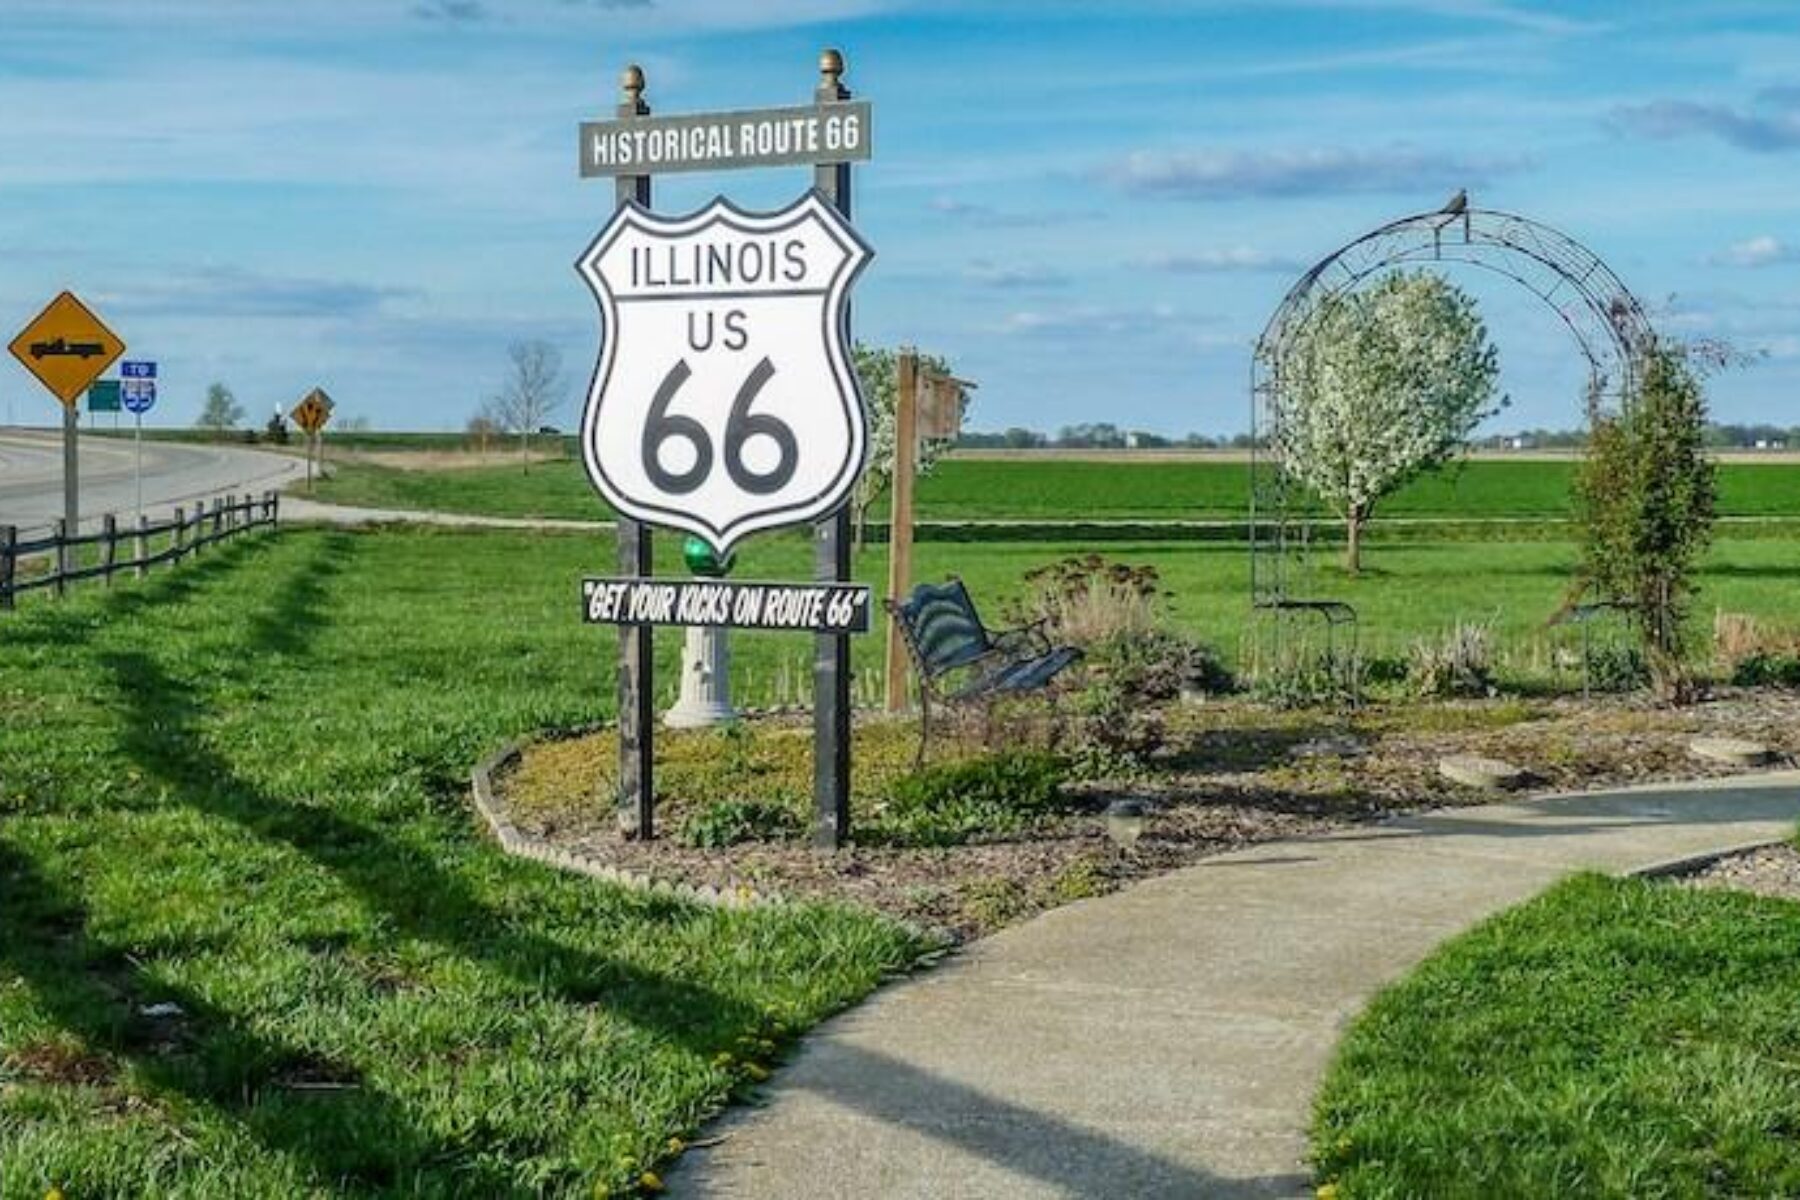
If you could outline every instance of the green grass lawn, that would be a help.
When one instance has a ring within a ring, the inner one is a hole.
[[[70,1196],[565,1195],[624,1185],[744,1083],[741,1061],[863,995],[922,948],[912,936],[871,914],[807,905],[735,914],[641,896],[503,857],[477,834],[464,798],[468,766],[503,739],[532,728],[595,720],[610,710],[611,669],[603,635],[576,622],[575,577],[598,556],[590,538],[291,531],[242,540],[142,584],[23,604],[0,625],[0,1195],[37,1198],[56,1183]]]
[[[1491,624],[1498,648],[1524,658],[1539,657],[1553,641],[1574,644],[1575,632],[1544,628],[1567,589],[1575,551],[1567,542],[1536,540],[1491,542],[1409,540],[1374,543],[1366,549],[1366,570],[1354,580],[1345,576],[1321,553],[1304,589],[1308,595],[1346,599],[1360,612],[1360,646],[1366,655],[1403,655],[1413,638],[1440,635],[1459,620]],[[608,535],[424,532],[361,535],[350,544],[437,547],[446,574],[434,604],[470,604],[456,580],[465,560],[497,563],[486,605],[497,611],[529,604],[506,619],[535,636],[553,636],[536,626],[552,626],[586,670],[611,671],[606,631],[574,628],[581,575],[614,573],[612,542]],[[1245,547],[1236,543],[1127,542],[1100,547],[1113,560],[1157,566],[1172,621],[1236,659],[1248,633],[1248,562]],[[1750,613],[1768,621],[1800,624],[1800,547],[1783,539],[1721,540],[1705,562],[1698,605],[1703,625],[1715,608]],[[915,579],[964,578],[988,623],[1003,624],[1010,603],[1025,595],[1024,573],[1060,558],[1088,554],[1087,544],[1029,543],[924,543],[915,548]],[[741,704],[801,703],[810,697],[811,639],[805,635],[745,633],[733,639],[734,689]],[[740,551],[735,579],[804,579],[812,575],[811,545],[798,533],[753,537]],[[881,695],[882,625],[854,641],[858,696],[869,702]],[[659,703],[672,704],[677,686],[680,631],[659,633]],[[886,581],[886,547],[874,544],[856,556],[855,575],[881,593]],[[681,574],[678,538],[657,537],[659,573]],[[594,699],[610,706],[610,694]]]
[[[924,520],[1232,519],[1246,515],[1248,466],[1230,462],[1117,462],[951,460],[945,461],[918,485],[917,514]],[[346,504],[513,516],[601,519],[609,515],[577,461],[537,463],[527,472],[515,464],[440,471],[408,471],[368,464],[344,464],[335,478],[320,485],[318,499]],[[1567,515],[1574,465],[1567,461],[1478,461],[1418,479],[1379,508],[1379,517],[1496,518],[1559,518]],[[1800,464],[1733,462],[1720,467],[1720,512],[1739,517],[1800,516]],[[885,500],[877,505],[873,519],[885,519]]]
[[[1374,1002],[1352,1027],[1323,1086],[1314,1127],[1314,1152],[1320,1181],[1336,1181],[1340,1197],[1769,1196],[1800,1194],[1800,1014],[1794,974],[1800,943],[1800,904],[1591,875],[1578,877],[1458,938]]]

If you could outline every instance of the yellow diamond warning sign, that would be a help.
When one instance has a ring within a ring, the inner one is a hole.
[[[65,291],[49,304],[10,344],[10,352],[67,407],[75,406],[86,389],[125,351],[126,345],[73,294]]]
[[[329,421],[334,405],[322,389],[315,388],[297,405],[291,411],[289,415],[300,428],[310,435],[315,434]]]

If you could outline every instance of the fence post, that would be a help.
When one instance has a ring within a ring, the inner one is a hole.
[[[223,501],[219,498],[214,498],[212,506],[210,536],[216,540],[220,535],[223,522]]]
[[[16,554],[16,546],[18,539],[17,525],[9,525],[0,528],[0,609],[9,610],[14,607],[14,588]]]
[[[172,564],[178,564],[183,556],[186,524],[184,507],[176,506],[174,510],[171,548],[174,552],[170,560]]]
[[[55,595],[60,599],[66,594],[67,582],[67,574],[75,565],[70,547],[66,545],[68,534],[67,518],[58,518],[54,524],[54,532],[57,544],[56,565],[54,580]]]
[[[141,579],[146,576],[148,569],[149,546],[147,514],[140,511],[137,517],[134,552],[135,566],[135,577]]]
[[[271,489],[267,494],[268,514],[268,521],[272,528],[278,525],[280,492]]]
[[[103,516],[103,529],[104,545],[102,561],[103,580],[106,587],[111,588],[117,560],[117,546],[118,534],[116,516],[110,513]]]

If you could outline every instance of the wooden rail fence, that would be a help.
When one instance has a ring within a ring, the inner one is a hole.
[[[275,527],[278,518],[279,494],[270,490],[259,497],[228,495],[195,505],[191,510],[176,506],[172,518],[152,523],[140,513],[135,524],[121,526],[115,515],[107,514],[98,533],[70,535],[64,520],[58,520],[51,535],[22,540],[17,525],[0,525],[0,610],[11,610],[19,593],[48,587],[61,597],[73,582],[99,578],[109,586],[116,572],[130,571],[140,579],[155,565],[178,562],[212,544],[261,527]],[[48,555],[51,561],[49,571],[26,573],[19,570],[24,561]],[[97,548],[97,561],[82,563],[83,551]],[[130,557],[120,557],[120,546],[129,545]]]

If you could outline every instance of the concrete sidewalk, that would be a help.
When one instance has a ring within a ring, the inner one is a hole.
[[[1065,907],[980,942],[938,971],[893,988],[821,1029],[777,1075],[766,1105],[737,1112],[707,1132],[724,1140],[686,1155],[667,1178],[673,1195],[781,1199],[824,1198],[1183,1197],[1311,1194],[1304,1159],[1311,1100],[1341,1031],[1377,988],[1401,975],[1446,938],[1583,867],[1615,872],[1790,834],[1800,813],[1800,772],[1459,809],[1232,853],[1110,896]]]

